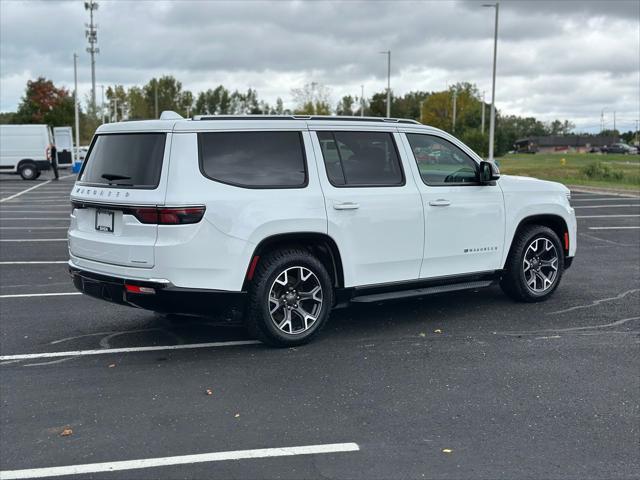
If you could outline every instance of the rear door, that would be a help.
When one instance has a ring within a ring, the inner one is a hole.
[[[344,262],[345,286],[362,286],[417,279],[422,258],[424,225],[423,210],[419,193],[410,173],[406,175],[397,147],[397,134],[385,129],[365,128],[359,130],[331,127],[316,127],[313,140],[328,219],[328,234],[336,241]]]
[[[146,268],[151,268],[155,265],[154,251],[158,230],[157,223],[146,223],[142,208],[164,205],[170,148],[171,134],[167,132],[102,133],[95,137],[77,182],[72,191],[73,208],[69,233],[70,254],[77,257],[110,264]]]
[[[54,139],[55,146],[56,144],[58,165],[61,166],[70,166],[73,162],[73,146],[72,131],[71,127],[54,127],[53,131]]]

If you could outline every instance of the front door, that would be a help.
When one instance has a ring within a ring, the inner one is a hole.
[[[420,133],[406,133],[405,145],[414,161],[412,167],[420,179],[419,186],[424,207],[425,221],[425,232],[424,257],[419,278],[431,278],[462,274],[493,271],[502,268],[501,263],[504,248],[505,216],[503,195],[499,185],[481,185],[478,181],[478,162],[451,140],[436,135]]]
[[[336,241],[343,259],[345,286],[360,286],[418,279],[423,249],[424,216],[420,194],[410,172],[405,172],[396,144],[399,134],[381,130],[372,131],[324,130],[313,133],[313,140],[328,219],[328,234]]]

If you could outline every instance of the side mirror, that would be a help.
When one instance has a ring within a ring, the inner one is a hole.
[[[488,184],[500,178],[500,173],[498,168],[495,163],[486,161],[481,161],[479,169],[479,180],[481,184]]]

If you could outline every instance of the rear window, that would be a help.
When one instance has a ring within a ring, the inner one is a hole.
[[[166,133],[145,133],[141,134],[110,134],[97,136],[86,160],[79,181],[91,184],[100,185],[136,188],[156,188],[159,183],[161,173],[166,137]]]
[[[274,131],[264,132],[252,131],[250,132],[208,132],[199,134],[200,164],[201,171],[206,177],[223,183],[250,188],[299,188],[307,185],[307,173],[301,132],[292,131]]]

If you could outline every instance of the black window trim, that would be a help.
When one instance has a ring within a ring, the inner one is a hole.
[[[320,132],[332,134],[338,153],[345,183],[344,185],[335,184],[330,178],[328,172],[321,145],[320,148],[320,153],[322,157],[322,162],[324,166],[324,172],[329,183],[336,188],[396,188],[406,186],[406,178],[403,163],[397,145],[394,134],[395,132],[387,130],[339,129],[323,129],[319,130],[313,130],[320,145],[320,141],[318,134]],[[400,183],[394,184],[360,184],[354,185],[346,183],[347,180],[342,163],[342,157],[335,136],[336,132],[340,133],[344,132],[353,133],[387,133],[391,138],[392,144],[395,150],[402,179]]]
[[[409,146],[410,153],[414,160],[420,179],[426,186],[431,187],[467,186],[479,186],[483,185],[479,180],[479,163],[471,157],[468,153],[445,137],[432,133],[407,131],[403,132]],[[428,183],[422,175],[417,159],[411,147],[411,143],[408,136],[409,134],[416,135],[423,135],[440,139],[456,147],[473,162],[477,181],[475,182],[460,182],[438,183],[436,184]]]
[[[306,150],[306,146],[304,140],[303,131],[299,130],[262,129],[252,130],[223,130],[199,131],[196,133],[197,137],[198,155],[198,162],[200,173],[209,180],[219,183],[235,187],[253,190],[293,189],[303,189],[309,186],[309,179]],[[252,132],[267,133],[294,132],[298,133],[302,155],[304,171],[304,182],[299,185],[246,185],[233,182],[225,181],[210,176],[204,171],[203,160],[202,135],[210,133],[250,133]]]
[[[167,134],[171,132],[161,131],[135,131],[119,132],[114,132],[97,133],[93,137],[91,143],[83,161],[80,171],[78,173],[76,184],[79,186],[84,186],[104,188],[114,188],[136,190],[155,190],[159,188],[162,181],[162,175],[164,167],[164,162],[167,149]],[[102,183],[85,182],[80,180],[88,162],[91,153],[99,136],[120,135],[140,135],[142,134],[164,134],[165,138],[165,143],[163,147],[162,160],[162,165],[157,185],[153,186],[131,186],[113,185]]]

